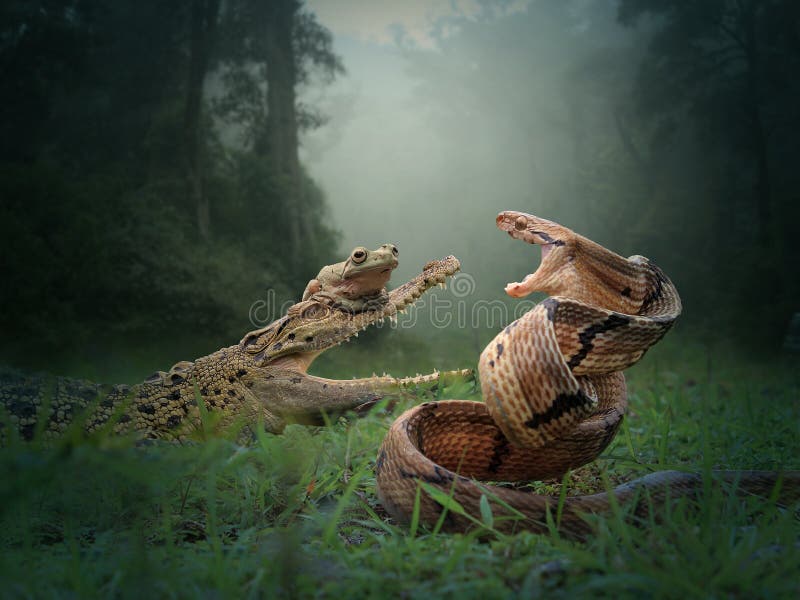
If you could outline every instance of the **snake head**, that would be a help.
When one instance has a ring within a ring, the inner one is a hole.
[[[579,301],[628,314],[635,314],[649,306],[655,299],[647,297],[653,288],[666,289],[666,277],[644,257],[634,256],[627,259],[559,224],[525,213],[514,211],[504,211],[498,215],[496,222],[498,227],[516,239],[541,246],[542,250],[541,264],[521,282],[509,283],[504,290],[512,297],[523,297],[535,291],[543,292],[551,296],[564,296]],[[654,280],[663,280],[660,284]]]
[[[514,297],[523,297],[535,291],[541,291],[553,295],[563,293],[564,284],[572,280],[569,276],[570,264],[574,259],[578,236],[571,230],[556,223],[525,213],[514,211],[503,211],[497,217],[496,221],[498,228],[506,232],[513,238],[541,246],[542,250],[542,258],[541,263],[535,272],[526,276],[522,282],[511,282],[504,288],[507,294]]]

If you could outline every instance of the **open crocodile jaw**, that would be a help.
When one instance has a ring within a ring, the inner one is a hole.
[[[323,352],[333,346],[338,346],[357,336],[368,327],[386,319],[396,320],[397,314],[403,312],[417,301],[426,291],[435,286],[444,287],[448,278],[454,276],[460,269],[460,262],[453,255],[427,263],[421,273],[388,293],[388,299],[385,295],[360,312],[351,312],[346,309],[340,309],[341,314],[348,319],[332,337],[327,347],[305,352],[298,352],[282,356],[270,362],[270,366],[276,366],[306,373],[313,361]]]

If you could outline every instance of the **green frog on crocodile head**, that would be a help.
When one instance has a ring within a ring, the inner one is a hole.
[[[398,248],[392,244],[387,243],[372,251],[362,246],[354,248],[346,261],[324,267],[314,279],[310,280],[303,294],[302,300],[306,300],[313,296],[326,296],[338,305],[354,312],[360,312],[372,306],[377,308],[383,305],[388,298],[385,286],[389,280],[393,271],[398,265]]]

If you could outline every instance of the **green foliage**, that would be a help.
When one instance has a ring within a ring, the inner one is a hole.
[[[794,241],[798,235],[798,175],[794,160],[800,150],[800,139],[796,134],[800,120],[796,109],[800,92],[796,75],[800,57],[800,41],[796,26],[800,14],[798,4],[792,1],[724,0],[685,2],[678,0],[624,0],[619,5],[619,22],[630,27],[644,21],[652,33],[627,102],[643,124],[656,132],[644,146],[652,148],[653,168],[658,169],[657,186],[668,190],[673,181],[672,197],[655,207],[653,224],[675,222],[672,206],[692,215],[685,220],[679,243],[672,234],[671,244],[691,248],[681,269],[690,298],[704,308],[707,327],[729,330],[732,338],[777,350],[792,314],[797,310],[798,279],[794,274],[800,255]],[[769,281],[770,310],[747,324],[748,316],[764,293],[763,281]]]
[[[265,287],[273,287],[280,298],[289,295],[281,283],[282,269],[270,269],[262,256],[245,252],[244,245],[221,241],[205,245],[195,243],[191,222],[175,208],[162,201],[181,186],[175,182],[132,191],[124,177],[98,177],[71,182],[62,171],[44,166],[17,167],[0,170],[0,184],[6,192],[1,210],[0,231],[7,248],[1,259],[6,291],[0,302],[7,360],[34,357],[47,347],[48,358],[40,357],[39,366],[58,361],[77,347],[96,348],[122,341],[127,344],[194,329],[186,340],[237,334],[249,325],[242,317]]]
[[[388,594],[415,597],[502,597],[541,594],[557,597],[793,597],[799,592],[796,575],[800,562],[797,516],[764,499],[728,497],[710,489],[695,506],[680,502],[658,520],[635,528],[625,520],[626,507],[607,517],[593,519],[598,532],[583,544],[567,542],[554,535],[499,535],[488,533],[493,516],[485,509],[473,532],[465,535],[435,534],[419,525],[410,532],[391,523],[377,502],[372,468],[379,444],[393,415],[379,413],[317,429],[290,426],[282,436],[260,434],[249,448],[213,437],[201,444],[133,446],[131,441],[97,436],[88,441],[71,440],[48,450],[31,443],[2,450],[0,458],[0,582],[5,594],[15,596],[79,595],[289,597],[384,597]],[[656,352],[630,374],[631,410],[624,430],[599,462],[571,473],[568,494],[603,489],[607,481],[627,480],[658,468],[799,468],[796,424],[800,418],[797,373],[774,364],[743,378],[740,361],[709,357],[683,338]],[[442,397],[475,397],[475,390],[445,389]],[[558,496],[563,490],[559,482],[534,485]]]
[[[16,84],[2,87],[0,98],[5,108],[0,119],[0,232],[4,245],[0,266],[4,292],[0,300],[0,360],[31,368],[107,377],[122,371],[125,378],[142,376],[139,367],[124,369],[138,347],[151,356],[142,369],[164,368],[164,362],[193,357],[235,342],[253,325],[247,319],[250,306],[270,289],[277,305],[296,296],[318,269],[337,255],[338,235],[328,224],[326,198],[301,167],[298,182],[289,182],[275,159],[220,135],[210,111],[202,109],[197,131],[199,184],[209,203],[210,237],[200,236],[197,197],[189,193],[186,97],[192,56],[188,43],[192,2],[57,2],[5,3],[0,11],[0,71]],[[342,70],[329,33],[308,15],[298,20],[301,71],[293,85],[309,85],[312,71],[321,70],[329,81]],[[234,44],[242,61],[261,59],[246,42],[223,29],[226,53]],[[245,110],[249,97],[235,86],[221,90],[232,109]],[[301,219],[307,239],[294,248],[289,235],[292,218]],[[210,64],[221,65],[223,47],[208,46]],[[288,207],[302,199],[304,211],[295,217]],[[240,123],[243,135],[257,124]],[[112,355],[119,365],[103,366]],[[286,123],[286,127],[300,128],[304,123]],[[262,114],[267,108],[260,96]]]

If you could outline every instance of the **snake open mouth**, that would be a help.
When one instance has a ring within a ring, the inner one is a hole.
[[[506,285],[505,292],[510,296],[520,298],[526,296],[534,291],[536,291],[534,281],[536,281],[537,275],[542,268],[546,258],[550,254],[554,247],[553,243],[538,244],[532,241],[528,241],[528,243],[540,245],[541,249],[541,258],[538,267],[532,272],[526,275],[521,282],[511,282]]]
[[[508,295],[519,298],[523,297],[537,290],[538,276],[543,269],[545,262],[553,251],[557,248],[565,246],[566,242],[559,238],[556,230],[562,228],[556,224],[541,218],[515,211],[504,211],[497,216],[496,223],[498,228],[508,233],[510,237],[521,240],[529,244],[541,246],[541,260],[536,270],[529,274],[520,282],[512,282],[506,285],[505,290]]]

